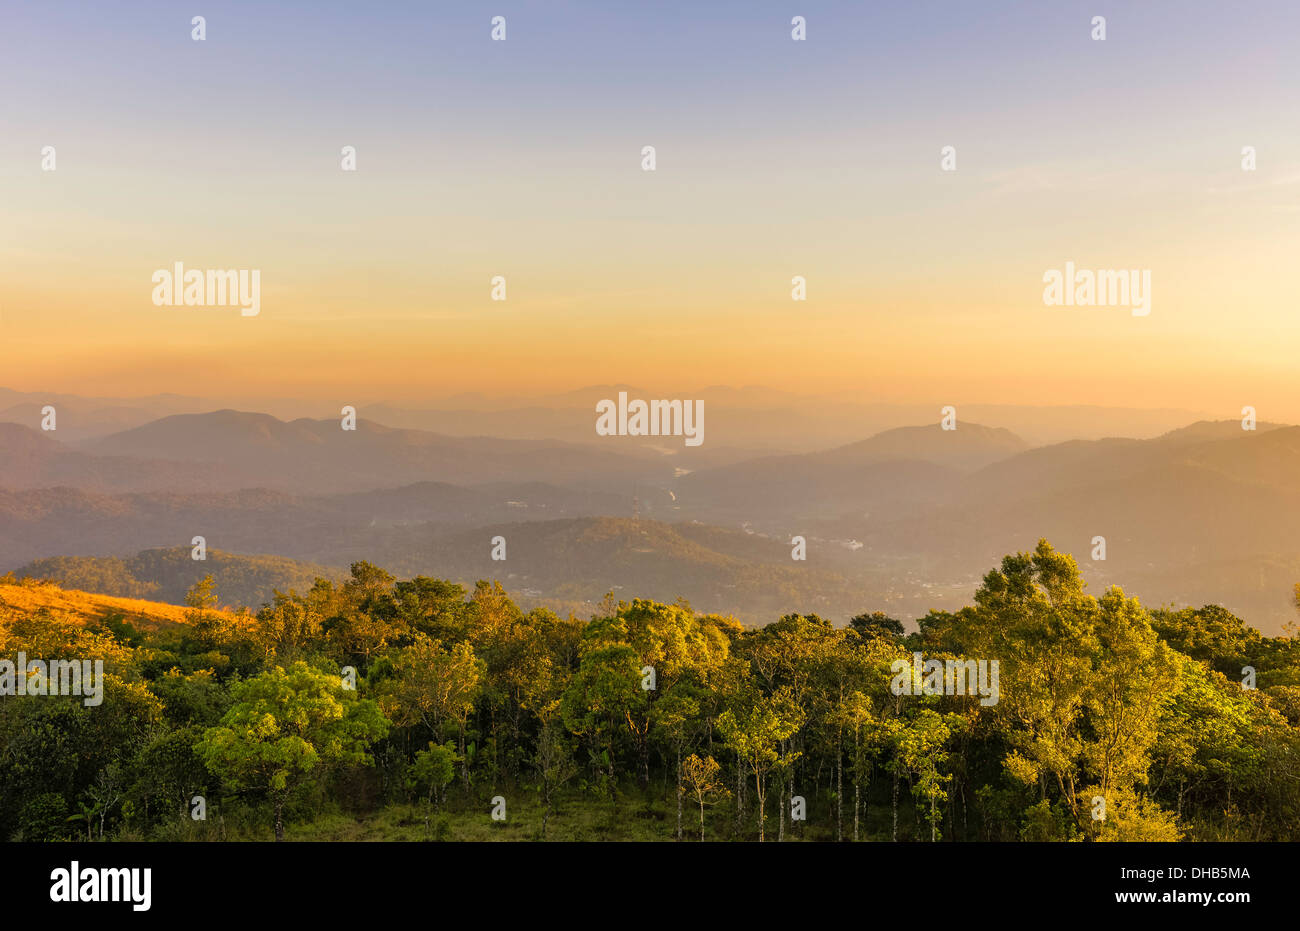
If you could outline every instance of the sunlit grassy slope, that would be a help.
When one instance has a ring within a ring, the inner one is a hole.
[[[188,609],[181,606],[143,600],[102,595],[60,588],[53,585],[21,585],[0,583],[0,612],[7,608],[27,614],[35,613],[44,607],[53,616],[84,623],[118,614],[135,626],[143,630],[160,630],[186,622],[185,616]]]

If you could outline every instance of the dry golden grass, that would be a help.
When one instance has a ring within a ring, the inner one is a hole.
[[[135,626],[143,630],[159,630],[186,623],[187,607],[143,600],[110,596],[65,589],[49,584],[32,586],[0,583],[0,609],[9,608],[25,613],[33,613],[43,607],[56,616],[83,623],[101,618],[109,614],[118,613]],[[234,618],[229,612],[208,611],[228,619]]]

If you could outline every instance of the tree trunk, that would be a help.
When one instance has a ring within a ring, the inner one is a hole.
[[[837,741],[837,759],[836,763],[837,769],[836,777],[837,781],[836,798],[837,811],[836,838],[837,843],[842,841],[843,815],[843,752]]]
[[[282,815],[283,803],[283,798],[277,798],[275,802],[275,838],[276,842],[282,842],[284,838],[284,828]]]
[[[855,727],[855,738],[854,747],[855,751],[853,773],[854,803],[854,813],[853,842],[858,842],[859,834],[860,792],[859,788],[860,776],[860,728]]]
[[[744,783],[740,754],[737,751],[736,758],[736,762],[737,786],[735,795],[736,803],[735,835],[739,836],[743,819]]]
[[[961,800],[963,816],[963,841],[969,836],[969,823],[968,819],[969,807],[966,800],[964,787],[965,785],[965,779],[960,783],[961,795]]]
[[[677,821],[676,838],[679,843],[683,838],[683,794],[681,749],[680,744],[677,749]]]
[[[499,755],[500,757],[500,743],[497,732],[498,728],[496,716],[496,706],[492,705],[489,712],[489,731],[492,753],[491,759],[492,773],[492,788],[494,793],[501,790]]]
[[[785,782],[783,778],[780,783],[779,796],[779,819],[778,842],[783,842],[784,838],[785,812],[786,799]]]
[[[892,803],[893,816],[892,833],[892,841],[897,842],[898,814],[898,774],[896,769],[893,774]]]
[[[861,809],[860,802],[860,790],[858,780],[855,775],[854,782],[854,809],[853,840],[855,843],[859,841],[859,814]]]
[[[469,763],[466,751],[466,732],[465,723],[462,721],[460,729],[459,742],[459,747],[461,759],[463,780],[463,784],[466,795],[468,797],[470,787],[468,771],[468,767]]]

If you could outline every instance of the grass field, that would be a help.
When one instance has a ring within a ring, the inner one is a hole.
[[[492,799],[486,796],[473,804],[453,797],[438,810],[427,809],[422,802],[392,804],[373,811],[346,811],[327,800],[318,812],[304,805],[286,819],[286,842],[477,842],[510,841],[580,842],[673,842],[676,837],[676,805],[671,793],[646,796],[638,790],[622,791],[616,801],[598,799],[569,788],[558,796],[542,836],[543,804],[533,791],[506,792],[506,820],[492,820]],[[171,841],[269,842],[275,840],[266,806],[227,799],[220,809],[211,809],[207,821],[175,820],[148,839]],[[737,827],[733,803],[707,807],[705,814],[705,841],[757,841],[756,813],[750,801],[741,824]],[[827,799],[809,811],[810,820],[798,824],[786,817],[784,841],[834,841],[834,813]],[[860,840],[889,841],[892,813],[878,802],[862,812]],[[682,809],[683,842],[700,841],[699,811],[688,799]],[[900,839],[923,839],[924,832],[908,804],[901,810]],[[768,842],[778,840],[778,814],[769,800],[766,833]],[[845,810],[844,839],[851,839],[853,827],[851,810]],[[145,840],[127,832],[121,840]]]
[[[102,595],[73,590],[67,590],[51,584],[0,584],[0,610],[9,608],[29,615],[45,608],[51,614],[71,621],[92,622],[118,613],[137,628],[150,631],[160,631],[186,623],[188,608],[158,602]],[[233,619],[231,613],[210,610],[208,613]]]

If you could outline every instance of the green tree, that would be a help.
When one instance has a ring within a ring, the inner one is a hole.
[[[724,800],[730,794],[720,779],[721,766],[710,756],[702,758],[693,753],[681,762],[682,785],[679,789],[679,796],[684,791],[689,793],[699,810],[700,836],[701,843],[705,838],[705,807]]]
[[[930,838],[932,842],[938,839],[938,803],[947,800],[948,796],[944,786],[952,777],[942,771],[949,755],[945,748],[953,733],[962,726],[963,720],[959,714],[943,715],[928,708],[919,711],[894,731],[896,755],[893,765],[913,778],[913,793],[919,802],[924,802],[928,807],[927,820],[930,826]]]
[[[385,735],[390,725],[374,701],[359,698],[355,691],[343,688],[340,677],[296,662],[287,670],[277,666],[232,688],[233,704],[219,726],[208,729],[194,750],[208,768],[236,791],[250,789],[265,792],[273,805],[275,838],[280,842],[284,837],[283,808],[291,793],[334,766],[370,764],[368,746]]]
[[[415,790],[425,789],[426,793],[425,825],[427,834],[430,830],[430,808],[437,809],[439,795],[454,778],[454,766],[461,758],[450,743],[440,745],[431,741],[426,749],[416,753],[408,778],[408,784]]]
[[[760,843],[765,840],[765,819],[766,777],[773,768],[788,763],[788,757],[780,751],[782,743],[790,738],[804,723],[804,715],[787,691],[782,690],[771,696],[752,694],[746,700],[738,701],[735,707],[724,711],[717,721],[717,728],[724,741],[733,748],[754,777],[756,798],[758,805],[758,826]]]
[[[468,642],[457,643],[449,651],[439,642],[422,638],[400,652],[392,668],[392,675],[377,686],[383,711],[394,723],[404,727],[422,725],[434,741],[442,741],[447,723],[456,724],[465,786],[469,785],[465,743],[467,723],[484,678],[484,665]]]

